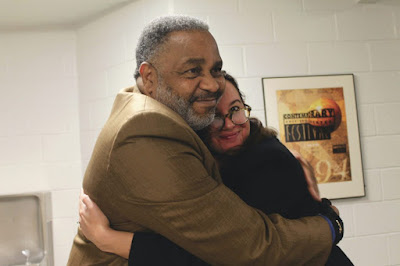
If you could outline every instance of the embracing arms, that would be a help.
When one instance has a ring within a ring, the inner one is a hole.
[[[143,115],[122,129],[111,152],[110,159],[107,165],[108,173],[107,182],[114,185],[105,187],[108,197],[99,204],[105,212],[114,228],[119,230],[136,231],[137,225],[162,235],[174,242],[196,256],[214,265],[226,264],[245,265],[286,264],[323,263],[329,254],[332,242],[329,224],[321,217],[309,217],[296,220],[287,220],[278,215],[266,215],[250,207],[220,182],[214,161],[202,143],[190,129],[175,125],[169,125],[167,120]],[[159,129],[152,136],[147,129],[145,137],[140,131],[151,127]],[[85,189],[98,185],[84,183],[85,190],[91,195],[92,191]],[[118,213],[118,217],[110,217],[111,213]],[[94,200],[99,200],[101,195],[97,195]],[[113,201],[106,204],[107,200]]]
[[[133,234],[134,233],[114,230],[110,226],[109,220],[107,218],[97,205],[97,204],[90,199],[88,195],[84,194],[83,190],[81,191],[79,205],[79,222],[81,229],[85,236],[97,246],[102,251],[116,254],[128,260]]]

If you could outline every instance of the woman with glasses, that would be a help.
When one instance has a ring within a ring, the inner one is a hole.
[[[276,137],[277,133],[271,129],[263,127],[260,121],[254,118],[250,118],[251,107],[245,104],[242,94],[235,79],[230,74],[225,74],[226,84],[226,89],[216,109],[216,115],[211,125],[198,133],[213,154],[218,164],[224,184],[239,196],[243,201],[267,214],[278,213],[287,218],[297,218],[316,215],[320,212],[320,202],[315,200],[318,196],[312,197],[309,191],[302,166],[292,154]],[[129,265],[209,265],[158,234],[148,233],[135,233],[131,248],[132,233],[114,231],[110,227],[107,219],[97,206],[87,195],[83,195],[80,208],[81,222],[81,227],[84,234],[103,251],[114,253],[129,259]],[[353,265],[338,247],[334,246],[327,265]]]

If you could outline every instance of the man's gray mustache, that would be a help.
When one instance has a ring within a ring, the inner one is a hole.
[[[222,92],[218,92],[220,91],[213,93],[208,93],[200,95],[194,96],[190,99],[190,103],[192,103],[199,100],[203,100],[207,99],[208,100],[214,98],[217,102],[222,95]]]

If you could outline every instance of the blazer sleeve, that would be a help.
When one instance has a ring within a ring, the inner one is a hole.
[[[287,220],[278,215],[266,215],[244,203],[239,197],[211,176],[204,166],[204,155],[195,142],[189,129],[178,124],[173,120],[153,114],[142,114],[134,117],[121,128],[111,152],[108,168],[109,176],[108,182],[112,182],[110,195],[114,195],[113,206],[116,212],[123,213],[126,219],[164,236],[191,253],[213,265],[323,265],[328,257],[332,244],[330,227],[322,217],[309,217],[296,220]],[[142,126],[146,127],[145,134]]]

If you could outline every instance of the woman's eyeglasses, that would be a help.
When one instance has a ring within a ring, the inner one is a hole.
[[[237,125],[241,125],[245,123],[249,120],[251,109],[251,107],[245,104],[243,108],[233,109],[230,110],[229,113],[223,116],[215,116],[214,120],[213,121],[210,125],[213,130],[220,130],[224,127],[226,118],[227,117],[231,120],[233,124]]]

